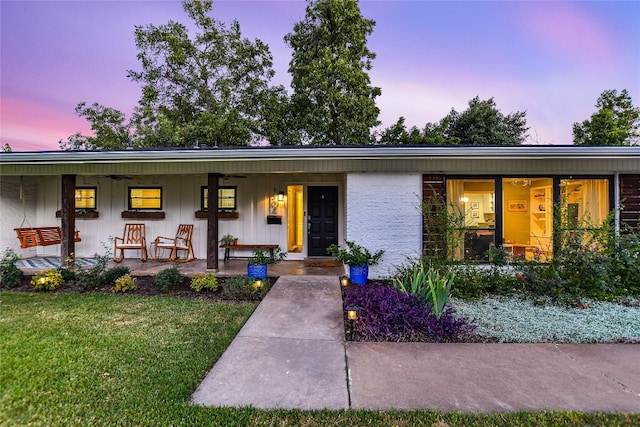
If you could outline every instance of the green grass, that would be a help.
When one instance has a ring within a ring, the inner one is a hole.
[[[253,310],[256,304],[213,303],[169,297],[149,298],[131,295],[69,294],[43,294],[0,292],[0,426],[38,425],[43,426],[251,426],[255,425],[276,426],[298,425],[311,426],[375,425],[386,426],[435,426],[590,425],[636,425],[640,423],[640,415],[560,412],[516,413],[477,415],[431,411],[337,411],[261,410],[253,408],[210,408],[189,405],[188,400],[200,381],[226,348]]]

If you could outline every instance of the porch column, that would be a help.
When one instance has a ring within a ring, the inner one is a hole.
[[[217,173],[208,173],[208,199],[207,244],[207,270],[219,271],[218,240],[218,219],[219,179],[221,175]]]
[[[61,199],[61,245],[60,262],[62,266],[67,266],[67,260],[71,255],[75,253],[75,199],[76,175],[62,175],[61,180]]]

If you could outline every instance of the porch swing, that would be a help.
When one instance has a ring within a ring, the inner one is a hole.
[[[61,244],[62,238],[62,234],[61,227],[54,226],[40,227],[33,227],[29,222],[26,215],[26,207],[24,193],[23,179],[21,176],[20,181],[19,196],[22,201],[23,209],[23,218],[19,228],[14,228],[17,234],[17,237],[20,243],[21,249],[39,246],[47,246]],[[80,242],[81,240],[78,230],[74,231],[74,242]],[[24,227],[26,221],[28,227]]]

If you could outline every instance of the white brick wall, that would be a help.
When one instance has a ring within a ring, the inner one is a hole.
[[[404,264],[408,257],[415,258],[420,256],[422,238],[421,234],[422,226],[421,214],[419,209],[420,203],[422,179],[421,174],[357,173],[347,174],[345,215],[346,229],[345,238],[367,248],[372,252],[383,249],[386,251],[380,264],[370,268],[369,278],[389,277],[399,265]]]

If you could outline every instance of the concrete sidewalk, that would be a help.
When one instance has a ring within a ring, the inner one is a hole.
[[[243,406],[252,405],[259,408],[344,409],[349,407],[345,362],[344,333],[341,293],[338,276],[281,276],[216,364],[192,396],[193,403],[210,406]]]
[[[470,412],[495,412],[529,410],[554,410],[640,412],[640,344],[456,344],[388,343],[344,342],[342,301],[338,278],[330,276],[281,276],[272,289],[192,396],[193,403],[210,406],[252,406],[261,408],[336,409],[356,408],[373,409],[427,409]]]

